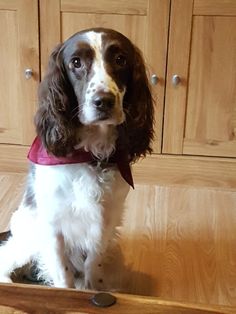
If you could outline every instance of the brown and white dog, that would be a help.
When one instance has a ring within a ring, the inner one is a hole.
[[[84,274],[82,286],[86,288],[103,289],[106,281],[103,274],[103,256],[116,233],[116,227],[121,224],[124,201],[129,190],[129,185],[133,185],[129,164],[151,152],[150,146],[153,136],[153,103],[143,60],[139,51],[125,36],[113,30],[100,28],[86,30],[75,34],[54,50],[50,58],[48,71],[39,88],[39,107],[35,119],[37,137],[29,153],[30,167],[26,190],[19,208],[13,215],[11,221],[11,236],[0,248],[0,281],[11,282],[10,274],[17,268],[31,261],[36,262],[40,270],[40,274],[47,283],[60,287],[77,287],[76,276],[78,272]]]

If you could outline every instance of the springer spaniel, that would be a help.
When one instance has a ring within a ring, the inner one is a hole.
[[[130,164],[151,151],[150,145],[153,137],[153,103],[141,53],[125,36],[113,30],[100,28],[78,32],[56,48],[51,54],[48,71],[39,88],[39,106],[35,119],[37,136],[29,152],[30,167],[26,189],[21,203],[11,220],[11,236],[0,248],[0,282],[11,282],[10,275],[16,269],[30,262],[37,263],[41,275],[47,283],[59,287],[77,287],[77,281],[82,281],[83,288],[104,289],[106,279],[103,274],[103,257],[116,233],[116,227],[121,224],[123,205],[130,186],[133,186]],[[83,278],[77,277],[82,273]]]

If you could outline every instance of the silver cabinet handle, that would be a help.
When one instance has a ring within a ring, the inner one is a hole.
[[[26,70],[25,68],[25,77],[27,80],[31,78],[33,75],[33,70],[31,68],[27,68]]]
[[[176,86],[180,84],[181,80],[181,78],[177,75],[175,74],[174,76],[173,74],[172,81],[173,86]]]
[[[155,74],[154,73],[151,77],[151,84],[153,85],[157,85],[157,84],[159,80],[158,76]]]

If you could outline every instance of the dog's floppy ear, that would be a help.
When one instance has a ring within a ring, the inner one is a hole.
[[[56,156],[64,156],[72,150],[75,143],[75,137],[73,124],[71,114],[73,110],[77,105],[77,101],[72,87],[67,77],[66,71],[64,66],[62,52],[62,45],[60,44],[55,48],[50,57],[47,74],[39,86],[39,107],[35,117],[36,132],[41,139],[48,152],[53,154]]]
[[[138,48],[135,48],[135,53],[134,64],[132,74],[127,87],[127,92],[124,99],[124,105],[126,112],[126,123],[125,123],[127,130],[129,153],[131,161],[135,161],[140,157],[152,152],[151,143],[153,139],[154,110],[154,106],[149,84],[143,59],[142,55]]]

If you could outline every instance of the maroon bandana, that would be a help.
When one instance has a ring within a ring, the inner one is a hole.
[[[71,155],[64,157],[58,157],[48,154],[46,150],[43,146],[41,140],[37,137],[36,137],[29,151],[28,155],[28,159],[32,162],[41,165],[60,165],[69,164],[82,163],[86,162],[89,163],[100,162],[91,152],[87,152],[81,149],[75,150]],[[104,164],[116,164],[122,176],[128,184],[134,188],[134,185],[131,171],[128,159],[128,154],[123,150],[116,150],[115,153],[107,160],[101,162]]]

